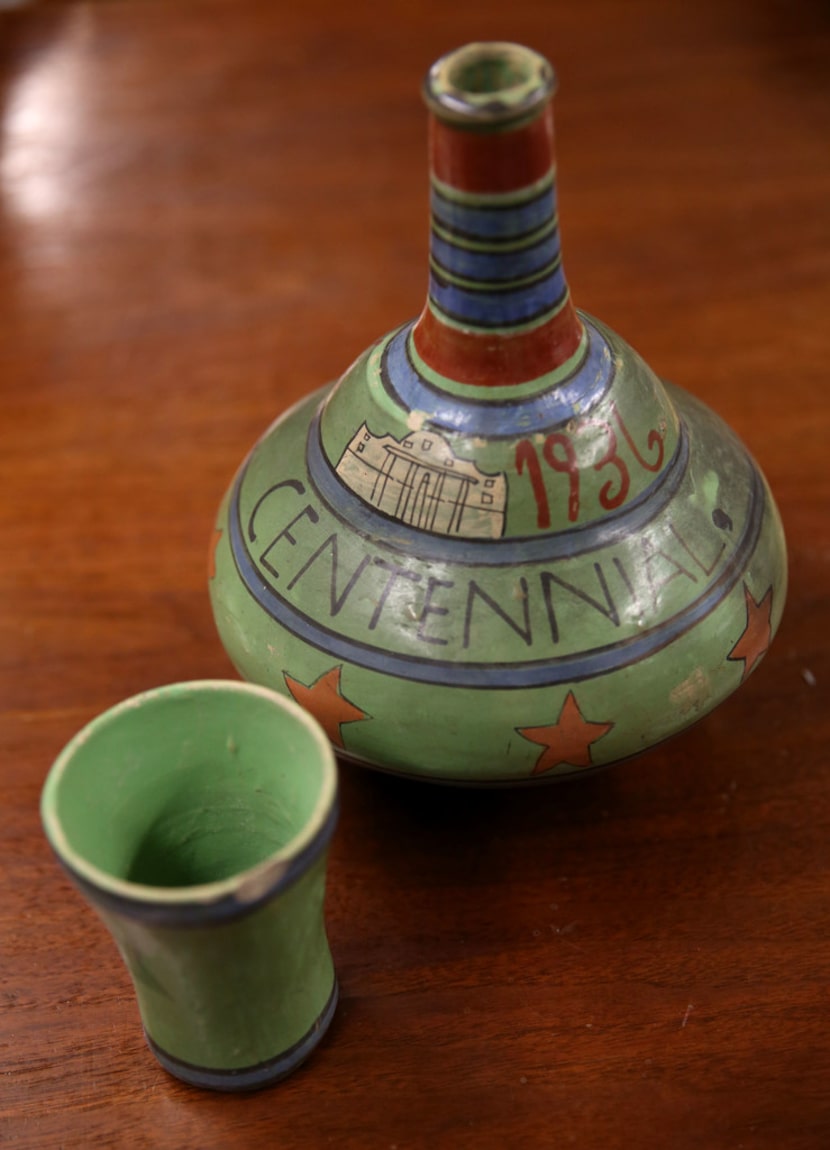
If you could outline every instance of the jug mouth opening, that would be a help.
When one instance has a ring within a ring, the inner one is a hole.
[[[429,71],[424,84],[424,93],[427,105],[440,119],[471,127],[503,125],[532,115],[546,104],[553,92],[555,84],[553,69],[544,57],[522,45],[509,42],[473,42],[453,51],[440,58]]]

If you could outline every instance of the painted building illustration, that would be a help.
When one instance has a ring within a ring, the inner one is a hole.
[[[350,441],[335,469],[341,480],[363,500],[392,518],[415,528],[444,535],[466,538],[498,538],[503,534],[506,500],[506,480],[503,473],[488,476],[472,462],[458,458],[444,439],[435,433],[417,432],[399,441],[388,435],[379,437],[372,434],[364,423]]]

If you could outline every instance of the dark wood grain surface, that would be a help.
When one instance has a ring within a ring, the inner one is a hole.
[[[0,1143],[28,1147],[534,1147],[823,1150],[830,1144],[830,522],[830,280],[830,16],[824,3],[731,0],[403,3],[166,2],[31,6],[0,17],[0,334],[0,766],[2,785],[0,940]],[[620,331],[658,370],[714,406],[747,441],[776,491],[789,537],[792,585],[783,625],[766,661],[740,692],[694,729],[635,761],[575,782],[533,792],[468,793],[403,782],[342,766],[342,818],[331,859],[327,918],[344,997],[329,1038],[303,1070],[277,1088],[248,1098],[206,1095],[167,1078],[145,1048],[127,975],[107,934],[60,874],[41,834],[36,804],[55,753],[93,715],[135,691],[173,680],[234,675],[215,634],[206,593],[206,552],[217,502],[246,449],[282,408],[336,375],[371,341],[420,310],[427,283],[425,116],[418,93],[423,72],[439,53],[473,38],[517,38],[556,63],[560,202],[566,266],[576,302]]]

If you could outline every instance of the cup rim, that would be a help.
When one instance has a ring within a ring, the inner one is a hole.
[[[337,818],[337,767],[332,747],[319,722],[295,701],[261,685],[236,680],[202,679],[165,684],[130,696],[97,715],[74,735],[57,756],[48,773],[41,792],[40,810],[43,829],[54,853],[75,883],[99,906],[161,924],[198,925],[208,919],[235,917],[251,912],[301,876],[329,843]],[[311,736],[319,752],[322,771],[321,785],[312,810],[304,825],[289,841],[264,860],[225,879],[185,886],[164,887],[132,882],[112,875],[88,860],[71,846],[58,813],[58,788],[77,752],[97,733],[121,719],[124,714],[176,696],[204,694],[210,692],[258,697],[293,717]]]

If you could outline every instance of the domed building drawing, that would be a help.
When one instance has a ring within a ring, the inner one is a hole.
[[[364,501],[391,518],[420,530],[461,538],[498,538],[503,534],[506,503],[506,479],[503,473],[489,475],[481,471],[473,462],[459,458],[441,436],[430,432],[418,432],[398,441],[390,435],[374,436],[364,422],[346,448],[337,465],[336,472],[343,482]]]

